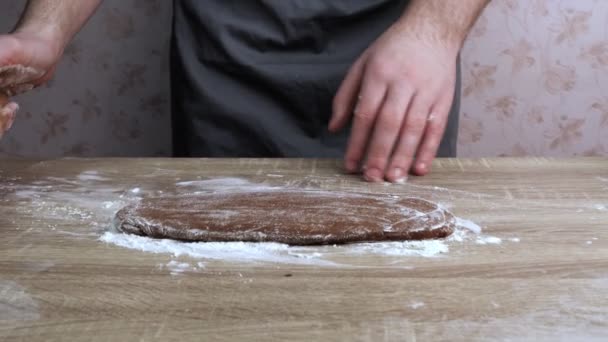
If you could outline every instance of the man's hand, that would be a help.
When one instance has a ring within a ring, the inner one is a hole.
[[[30,90],[46,82],[51,78],[67,44],[90,16],[102,0],[29,0],[25,12],[13,33],[5,35],[0,35],[0,138],[11,126],[19,106],[14,102],[10,102],[10,97]]]
[[[51,78],[60,54],[59,50],[52,41],[43,37],[21,33],[17,33],[9,35],[0,35],[0,137],[11,127],[19,106],[14,102],[10,102],[9,97],[22,93],[42,84]]]
[[[13,102],[9,103],[9,100],[7,96],[3,94],[0,94],[0,138],[2,137],[3,133],[9,129],[12,125],[16,111],[18,110],[18,105]]]
[[[329,127],[334,132],[344,127],[354,112],[353,127],[345,158],[346,169],[350,172],[357,172],[362,164],[366,180],[376,182],[384,179],[394,182],[406,181],[410,170],[421,175],[427,174],[441,142],[453,100],[456,77],[456,63],[459,50],[470,27],[488,0],[414,0],[402,18],[378,39],[352,66],[334,100],[334,112]]]

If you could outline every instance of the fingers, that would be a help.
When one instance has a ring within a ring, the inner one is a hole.
[[[32,84],[24,83],[26,84],[20,84],[8,87],[3,90],[10,96],[15,96],[26,92],[32,90],[35,86]]]
[[[436,156],[442,140],[446,127],[454,95],[453,96],[453,91],[447,91],[434,106],[431,112],[425,132],[424,137],[417,154],[416,163],[413,169],[414,173],[421,176],[426,175],[431,171],[432,162]]]
[[[386,98],[379,113],[374,129],[373,135],[368,147],[366,166],[364,175],[367,181],[378,182],[384,179],[385,172],[393,151],[395,144],[398,140],[407,110],[413,95],[413,89],[407,85],[395,86],[389,88],[387,92]],[[394,177],[401,178],[407,175],[407,169],[401,171]]]
[[[45,72],[33,68],[20,65],[9,65],[0,67],[0,89],[6,88],[10,88],[19,87],[23,85],[33,88],[33,85],[30,86],[30,84],[44,76]]]
[[[15,117],[16,113],[19,108],[18,104],[11,102],[0,109],[0,138],[2,134],[11,128],[13,124]]]
[[[363,79],[363,83],[361,90],[358,104],[356,105],[353,125],[345,157],[345,167],[348,172],[357,172],[365,154],[370,135],[374,126],[378,111],[385,97],[387,89],[386,83],[382,82],[376,82],[367,74]]]
[[[333,102],[333,113],[329,125],[329,130],[335,132],[343,128],[350,118],[356,104],[364,69],[363,66],[363,59],[359,59],[350,69],[335,96]]]
[[[405,118],[404,122],[401,128],[400,138],[395,147],[392,159],[386,173],[387,180],[394,182],[401,183],[407,181],[407,176],[414,160],[415,156],[417,150],[426,128],[431,107],[432,101],[423,94],[417,94],[414,98]]]

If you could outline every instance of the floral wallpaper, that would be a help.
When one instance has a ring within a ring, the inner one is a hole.
[[[460,157],[608,155],[608,98],[608,35],[608,0],[493,0],[470,34],[462,53],[463,67],[463,83],[459,153]],[[168,54],[171,23],[171,0],[105,0],[98,12],[69,47],[53,81],[41,88],[18,98],[22,108],[12,129],[0,142],[0,156],[11,157],[110,156],[167,156],[171,153],[169,66]],[[11,0],[3,3],[0,15],[0,31],[6,32],[13,26],[26,0]]]
[[[493,0],[471,33],[463,51],[463,101],[459,145],[459,155],[469,157],[496,156],[554,156],[558,157],[608,155],[608,2],[601,0]]]

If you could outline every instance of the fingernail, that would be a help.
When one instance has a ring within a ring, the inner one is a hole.
[[[428,170],[427,169],[427,164],[423,163],[419,163],[418,166],[418,168],[424,171]]]
[[[392,174],[393,172],[393,179],[395,179],[394,183],[401,184],[402,184],[406,183],[408,178],[405,172],[400,168],[394,168]]]
[[[382,181],[382,175],[381,171],[375,168],[369,168],[365,173],[365,179],[370,182],[377,182]]]
[[[408,177],[404,177],[399,179],[398,179],[394,182],[397,184],[406,184],[408,180]]]

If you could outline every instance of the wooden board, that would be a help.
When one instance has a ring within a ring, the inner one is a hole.
[[[337,160],[221,160],[105,159],[101,160],[5,161],[0,162],[0,337],[5,340],[240,340],[407,341],[424,340],[602,340],[608,333],[608,159],[578,159],[570,160],[526,159],[438,160],[430,177],[412,179],[407,185],[365,184],[356,176],[342,174]],[[197,266],[201,259],[147,253],[106,244],[97,240],[108,228],[114,199],[173,192],[177,183],[218,177],[232,177],[270,185],[417,196],[450,205],[453,213],[482,225],[485,234],[503,239],[501,244],[451,243],[449,253],[437,258],[393,256],[389,257],[363,253],[341,258],[343,267],[326,267],[318,265],[204,261],[204,265],[177,272],[166,266],[173,261]]]

